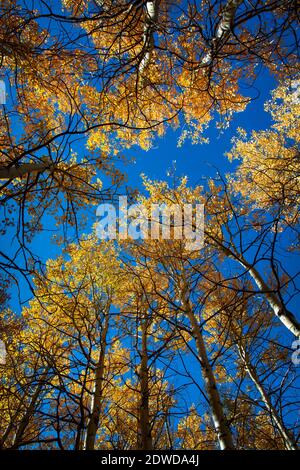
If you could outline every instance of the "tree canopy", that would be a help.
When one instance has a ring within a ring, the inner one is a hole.
[[[299,136],[300,95],[298,1],[225,0],[196,2],[179,0],[77,0],[45,1],[0,0],[0,84],[5,91],[0,106],[0,177],[1,233],[3,240],[0,250],[0,449],[117,450],[191,449],[196,450],[297,450],[299,446],[299,359],[300,333],[298,268],[300,171]],[[174,138],[184,154],[191,145],[207,144],[212,135],[219,140],[259,94],[259,77],[263,71],[276,84],[264,106],[270,123],[260,130],[251,122],[247,131],[240,125],[224,158],[230,172],[212,166],[209,177],[202,175],[200,163],[197,185],[173,169],[163,181],[154,175],[142,175],[139,187],[131,186],[132,150],[143,154],[163,141]],[[135,220],[134,211],[127,217],[141,237],[98,238],[95,209],[101,204],[117,205],[118,196],[126,196],[140,216]],[[49,222],[55,227],[56,255],[46,260],[39,255]],[[164,208],[167,219],[159,217],[156,237],[150,225],[153,207]],[[201,246],[189,243],[188,232],[182,229],[190,222],[193,233],[202,237]],[[205,207],[203,231],[197,223],[196,205]]]

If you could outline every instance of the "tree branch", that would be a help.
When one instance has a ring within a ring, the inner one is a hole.
[[[12,180],[16,178],[21,177],[29,173],[35,173],[43,171],[47,169],[52,169],[53,165],[51,161],[47,159],[39,163],[25,163],[19,166],[13,166],[9,167],[9,166],[0,165],[0,180]]]
[[[224,8],[221,20],[218,26],[214,37],[211,42],[212,42],[211,49],[204,57],[201,62],[201,65],[205,65],[210,63],[212,61],[214,52],[218,49],[221,44],[225,42],[229,38],[234,22],[236,10],[243,1],[244,0],[229,0]]]

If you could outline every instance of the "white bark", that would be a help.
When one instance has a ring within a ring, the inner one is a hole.
[[[252,380],[260,395],[262,400],[268,411],[272,420],[275,424],[278,430],[284,441],[287,450],[298,450],[297,446],[293,439],[289,434],[276,409],[273,405],[268,395],[260,381],[256,372],[250,361],[246,352],[242,345],[238,343],[238,349],[239,355],[251,380]]]
[[[6,86],[4,81],[0,79],[0,105],[5,105],[6,103]]]
[[[265,282],[262,277],[256,269],[243,259],[235,258],[249,273],[252,278],[255,282],[262,294],[264,294],[268,302],[274,313],[289,331],[297,337],[300,337],[300,325],[294,315],[289,311],[285,307],[282,303],[280,299]]]
[[[182,305],[190,321],[193,333],[196,343],[196,345],[201,366],[202,374],[204,380],[210,406],[214,426],[221,450],[227,450],[234,449],[234,445],[230,428],[223,410],[223,408],[214,375],[213,370],[207,355],[205,344],[201,330],[195,317],[191,303],[184,291],[187,289],[183,289],[182,301]]]
[[[274,313],[277,317],[288,330],[294,335],[300,339],[300,325],[295,316],[295,315],[286,308],[281,301],[280,297],[269,287],[260,274],[254,267],[243,258],[241,254],[237,254],[222,244],[222,242],[215,238],[210,235],[209,232],[206,232],[206,236],[213,241],[224,254],[238,262],[242,266],[243,266],[252,278],[259,289],[260,293],[265,296],[268,302]]]
[[[154,46],[154,33],[156,26],[158,15],[159,0],[155,0],[151,1],[147,1],[145,6],[146,12],[145,22],[144,26],[143,39],[142,58],[139,65],[138,71],[140,76],[142,76],[150,61]]]
[[[228,1],[223,10],[222,16],[214,37],[212,40],[211,50],[206,54],[202,60],[201,64],[205,65],[210,63],[213,57],[213,54],[220,44],[230,36],[232,27],[233,25],[236,11],[239,6],[244,0],[228,0]]]

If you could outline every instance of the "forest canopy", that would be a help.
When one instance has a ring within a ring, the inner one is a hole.
[[[300,124],[299,1],[187,0],[72,0],[50,1],[0,0],[0,231],[3,241],[0,248],[0,449],[77,450],[156,450],[179,449],[206,450],[297,450],[299,446],[299,366],[300,362],[299,265]],[[116,207],[121,196],[144,211],[139,227],[140,237],[99,237],[97,226],[99,207]],[[148,225],[152,207],[163,206],[169,220],[158,217],[158,237]],[[184,158],[184,173],[178,173],[172,154],[175,145]],[[202,240],[201,247],[188,242],[187,223]],[[210,163],[209,172],[203,169],[204,157],[210,146],[217,155]],[[204,207],[204,226],[197,225],[195,207]],[[134,174],[135,154],[143,171],[137,183]],[[153,166],[152,174],[143,174],[147,159]],[[197,154],[197,163],[191,171],[188,160]],[[180,219],[171,213],[176,206]]]

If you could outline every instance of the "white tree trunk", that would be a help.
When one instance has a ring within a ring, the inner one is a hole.
[[[214,375],[213,370],[208,358],[204,341],[203,336],[196,318],[190,301],[185,294],[185,289],[184,288],[182,298],[182,305],[190,321],[195,340],[202,371],[202,375],[204,380],[210,406],[214,426],[221,450],[227,450],[234,449],[234,445],[231,431],[224,413],[223,408]]]
[[[274,313],[286,328],[295,336],[300,338],[300,325],[296,318],[294,314],[287,309],[286,308],[281,301],[279,296],[269,287],[260,274],[254,267],[243,258],[241,254],[237,254],[222,244],[222,242],[215,238],[210,235],[209,232],[206,232],[206,236],[213,241],[224,254],[238,262],[242,266],[243,266],[250,275],[256,284],[259,289],[260,293],[265,296],[268,302]]]
[[[152,1],[147,1],[145,6],[146,10],[146,15],[144,27],[143,39],[142,58],[139,65],[138,71],[141,78],[150,61],[154,46],[154,33],[158,17],[159,0],[154,0]]]
[[[285,307],[282,303],[280,299],[271,289],[265,282],[262,277],[256,269],[250,264],[243,259],[239,258],[235,258],[249,273],[252,278],[255,282],[262,294],[264,294],[268,302],[274,313],[289,331],[297,337],[300,337],[300,325],[294,315],[289,311]]]
[[[223,9],[222,16],[214,37],[212,40],[211,50],[206,54],[202,60],[202,66],[210,63],[213,57],[213,52],[217,49],[219,44],[220,44],[230,36],[231,31],[234,21],[236,11],[239,6],[244,0],[229,0]]]
[[[260,395],[262,400],[268,411],[270,415],[271,419],[275,424],[278,430],[284,441],[287,450],[298,450],[297,446],[293,439],[290,435],[272,403],[268,395],[263,386],[260,382],[257,374],[254,367],[253,367],[245,350],[241,344],[237,344],[239,355],[250,378],[256,387]]]

